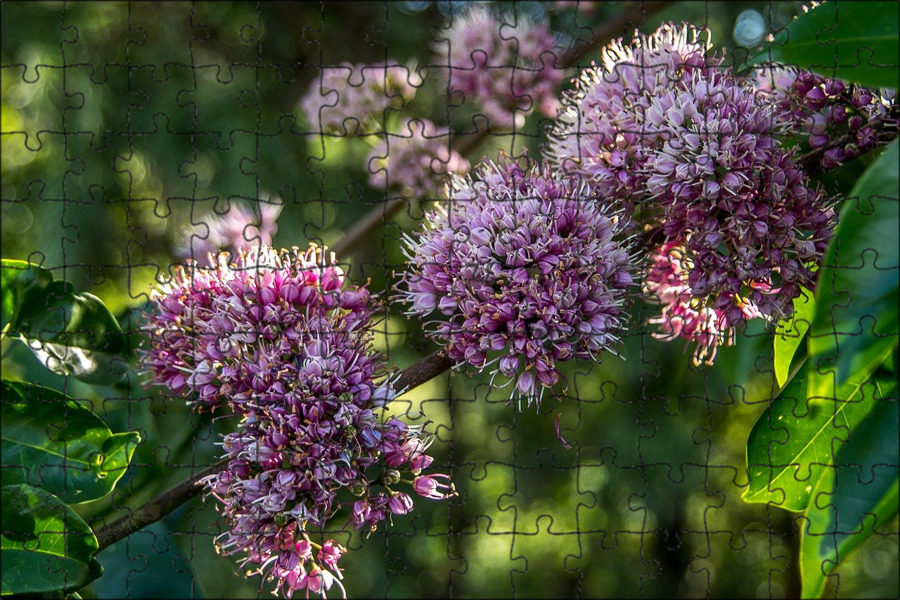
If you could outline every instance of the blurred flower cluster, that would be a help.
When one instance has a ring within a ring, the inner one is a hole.
[[[396,192],[407,198],[421,198],[432,197],[440,190],[442,177],[451,174],[463,175],[469,170],[470,162],[449,146],[450,132],[448,127],[439,127],[427,119],[407,119],[401,132],[396,135],[386,135],[369,154],[370,186]]]
[[[426,216],[426,226],[413,237],[404,238],[410,263],[399,288],[401,298],[410,305],[410,313],[422,316],[437,313],[428,333],[446,346],[449,357],[482,370],[488,367],[515,382],[512,395],[536,400],[561,377],[556,363],[580,357],[598,360],[601,351],[613,349],[625,324],[625,295],[633,282],[630,258],[620,239],[620,219],[600,201],[593,189],[575,179],[557,176],[548,167],[532,164],[523,166],[501,154],[499,164],[487,159],[468,178],[454,177],[448,199]]]
[[[326,133],[336,136],[373,133],[380,130],[389,113],[400,111],[414,98],[423,81],[413,69],[396,63],[351,64],[346,62],[335,66],[324,66],[319,77],[300,101],[300,107],[308,123]]]
[[[814,271],[828,243],[834,214],[820,186],[813,183],[795,163],[795,151],[778,143],[790,130],[792,116],[772,109],[772,102],[722,64],[722,57],[711,54],[703,32],[686,25],[676,27],[668,23],[650,35],[637,35],[627,46],[617,41],[603,50],[603,64],[586,70],[563,100],[565,105],[547,149],[547,158],[565,172],[583,177],[607,196],[636,209],[634,222],[648,238],[649,270],[643,289],[661,306],[661,315],[650,322],[659,324],[667,339],[677,335],[697,343],[694,361],[712,363],[716,345],[733,341],[735,328],[757,316],[773,321],[792,315],[792,300],[814,284]],[[674,291],[672,277],[680,282]],[[672,260],[674,247],[680,258]]]
[[[217,545],[226,554],[245,553],[242,564],[255,563],[257,573],[273,577],[288,597],[297,589],[322,592],[341,580],[341,571],[336,564],[344,548],[328,539],[315,555],[307,532],[310,527],[322,528],[342,506],[352,507],[350,523],[373,530],[384,518],[409,512],[413,506],[409,494],[394,489],[406,473],[413,490],[431,499],[452,496],[452,484],[436,485],[447,476],[420,473],[433,461],[426,453],[430,438],[420,429],[383,416],[383,408],[396,396],[380,355],[371,347],[373,303],[366,287],[345,286],[341,267],[323,260],[322,252],[313,245],[305,252],[295,249],[278,251],[267,246],[242,251],[232,264],[225,253],[211,258],[211,267],[192,262],[176,267],[171,282],[154,290],[147,329],[152,345],[142,353],[142,362],[155,381],[177,396],[186,396],[194,409],[227,409],[241,419],[235,431],[226,435],[223,444],[229,466],[205,481],[209,494],[218,500],[229,527]],[[357,499],[351,503],[338,497],[343,490]]]
[[[525,117],[538,108],[546,116],[554,117],[558,108],[557,89],[564,79],[564,66],[555,64],[560,51],[553,34],[545,24],[532,22],[521,16],[512,17],[508,22],[490,9],[482,6],[472,6],[461,15],[455,17],[447,30],[441,32],[436,44],[438,63],[447,67],[448,94],[462,92],[465,96],[473,98],[494,127],[522,126]]]
[[[252,247],[270,246],[278,228],[276,223],[284,204],[265,198],[258,203],[258,216],[255,210],[242,203],[232,203],[224,213],[211,212],[203,215],[201,227],[192,227],[179,232],[181,239],[187,241],[176,246],[176,255],[182,259],[191,258],[199,262],[207,257],[210,253],[215,254],[221,251],[228,251],[236,258],[240,251]]]

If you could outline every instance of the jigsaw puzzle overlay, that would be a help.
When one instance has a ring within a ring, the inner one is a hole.
[[[2,9],[3,593],[75,592],[84,598],[291,596],[382,597],[898,597],[898,262],[896,2],[823,4],[806,13],[799,3],[626,2],[4,3]]]

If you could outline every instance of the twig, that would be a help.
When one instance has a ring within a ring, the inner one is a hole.
[[[590,41],[575,46],[561,57],[563,67],[574,66],[588,54],[617,36],[621,35],[627,26],[632,25],[636,26],[645,21],[648,16],[660,10],[671,2],[667,0],[632,2],[621,14],[606,22],[594,31]],[[331,249],[338,257],[345,256],[354,249],[361,240],[365,238],[380,225],[386,223],[408,205],[409,200],[405,198],[395,198],[375,207],[353,225]],[[471,150],[479,145],[488,135],[488,129],[480,129],[457,138],[453,146],[455,151],[464,156]]]
[[[140,507],[95,531],[100,551],[144,527],[161,519],[188,500],[199,494],[204,486],[198,482],[204,478],[219,472],[227,465],[227,460],[221,460],[176,485]]]

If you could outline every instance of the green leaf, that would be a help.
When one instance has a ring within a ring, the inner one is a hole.
[[[0,493],[2,497],[0,546],[2,582],[2,595],[45,592],[78,589],[99,576],[103,570],[93,557],[98,548],[98,542],[89,526],[68,506],[55,496],[41,489],[22,484],[1,487]]]
[[[866,170],[841,210],[837,228],[818,274],[816,310],[809,332],[809,351],[811,359],[817,368],[810,376],[808,395],[814,397],[833,398],[832,388],[851,378],[864,381],[885,359],[900,342],[900,321],[897,310],[900,303],[900,249],[896,240],[900,227],[900,183],[897,166],[900,161],[900,148],[896,139],[881,156]]]
[[[747,61],[750,66],[768,62],[775,62],[794,65],[825,75],[872,87],[898,88],[898,56],[900,52],[898,33],[900,18],[897,2],[883,1],[879,2],[830,2],[822,4],[799,16],[778,33],[768,47]]]
[[[0,323],[4,337],[9,328],[18,321],[19,315],[29,296],[36,297],[53,281],[52,274],[47,270],[23,261],[3,259],[0,262]]]
[[[3,423],[2,434],[2,485],[27,484],[41,487],[69,503],[82,503],[102,498],[111,492],[124,473],[140,440],[139,434],[135,432],[113,434],[102,421],[84,406],[60,393],[40,386],[4,380],[0,384],[3,399],[0,408]]]
[[[28,346],[47,368],[54,372],[75,377],[88,383],[109,384],[120,381],[125,371],[125,363],[120,357],[126,348],[126,339],[117,321],[100,299],[89,293],[76,294],[69,282],[53,281],[49,271],[28,263],[3,259],[2,264],[4,291],[4,327],[7,334],[16,334],[25,339]],[[8,281],[11,285],[10,293],[5,290]]]
[[[788,384],[755,424],[748,439],[747,454],[749,485],[742,496],[747,503],[771,503],[792,511],[806,510],[812,492],[826,465],[831,464],[836,441],[845,441],[849,434],[866,416],[881,398],[874,381],[849,381],[839,387],[837,396],[840,400],[807,399],[806,394],[811,363],[807,360],[802,369]]]
[[[828,575],[854,550],[873,534],[876,526],[882,527],[891,521],[900,511],[900,474],[900,448],[897,441],[900,436],[900,405],[896,400],[897,382],[895,378],[884,382],[891,387],[883,390],[883,396],[893,399],[879,401],[865,420],[852,432],[850,440],[839,449],[834,466],[826,469],[817,483],[807,512],[808,526],[801,533],[800,563],[804,598],[821,596]]]
[[[774,367],[777,384],[782,388],[787,382],[794,356],[802,342],[813,318],[815,310],[815,300],[808,290],[803,289],[802,294],[793,300],[794,313],[791,318],[779,323],[774,337]]]

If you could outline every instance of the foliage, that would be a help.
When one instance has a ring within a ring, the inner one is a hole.
[[[900,224],[898,170],[900,148],[896,139],[860,176],[841,209],[837,228],[817,278],[816,297],[785,331],[796,328],[793,342],[775,340],[776,375],[782,380],[797,351],[805,348],[799,340],[807,339],[803,370],[783,387],[779,395],[756,424],[748,440],[747,459],[751,483],[743,497],[750,502],[765,502],[803,513],[809,525],[802,527],[800,555],[804,597],[819,597],[824,591],[827,576],[880,525],[891,520],[900,512],[897,437],[897,356],[900,339],[900,283],[896,275],[900,260],[896,237]],[[823,4],[797,19],[760,55],[804,65],[827,65],[835,52],[813,37],[829,30],[837,41],[836,64],[847,64],[851,50],[866,44],[872,49],[874,64],[896,59],[898,34],[896,3]],[[855,83],[897,86],[897,69],[863,67],[837,70],[838,75]],[[798,322],[806,319],[806,338]]]

